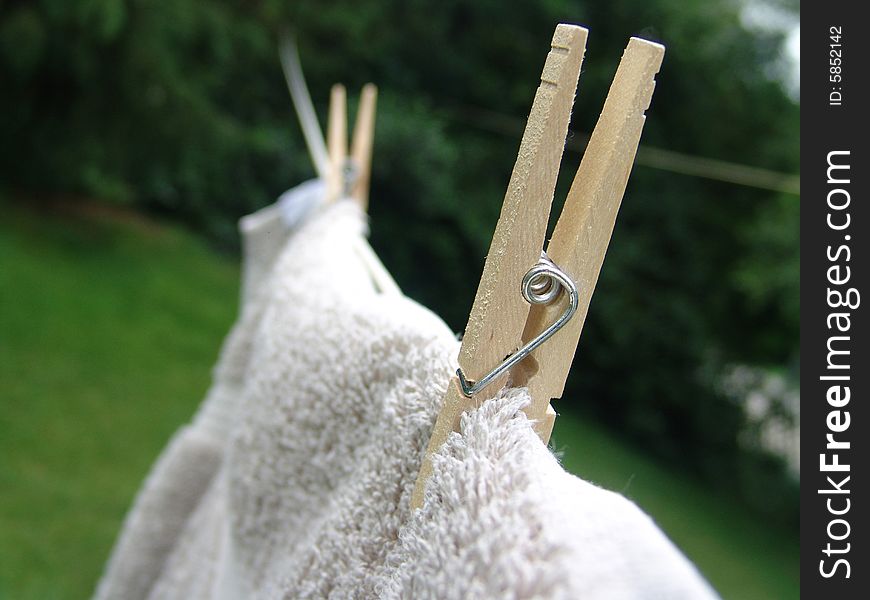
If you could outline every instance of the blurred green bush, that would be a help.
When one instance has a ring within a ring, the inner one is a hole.
[[[799,159],[799,108],[776,78],[782,34],[746,30],[739,1],[665,0],[548,0],[544,2],[381,0],[369,2],[247,1],[22,0],[0,4],[0,178],[7,189],[125,203],[182,220],[228,249],[236,245],[235,221],[312,174],[275,52],[279,35],[294,30],[312,93],[323,109],[330,84],[341,80],[353,91],[369,80],[381,87],[371,200],[372,242],[407,293],[435,309],[457,331],[464,325],[519,142],[519,134],[503,135],[481,126],[481,109],[522,120],[528,111],[555,22],[578,22],[591,29],[572,129],[591,132],[622,49],[631,34],[660,40],[669,46],[642,142],[690,154],[795,173]],[[783,370],[795,362],[798,344],[798,197],[636,167],[629,186],[561,410],[587,407],[649,448],[792,524],[797,523],[797,488],[777,460],[738,441],[746,420],[741,406],[717,391],[717,378],[733,362]],[[569,152],[565,158],[555,214],[580,158]]]

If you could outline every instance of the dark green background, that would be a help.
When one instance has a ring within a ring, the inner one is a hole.
[[[555,23],[575,22],[591,30],[572,123],[575,142],[592,130],[627,37],[638,34],[668,46],[642,140],[644,145],[792,174],[799,167],[799,104],[788,96],[777,78],[783,35],[745,27],[740,2],[688,0],[547,1],[543,2],[378,0],[369,2],[40,0],[0,2],[0,183],[5,201],[21,205],[103,203],[122,205],[185,225],[231,256],[238,248],[235,221],[313,174],[277,60],[277,41],[285,30],[296,34],[308,83],[322,116],[332,83],[347,84],[353,109],[361,84],[372,80],[380,89],[370,209],[373,245],[406,293],[434,309],[457,331],[463,329]],[[748,365],[791,377],[798,365],[798,196],[638,166],[632,175],[560,411],[597,419],[642,448],[753,511],[797,531],[796,482],[752,440],[741,405],[720,392],[720,379],[730,364]],[[566,152],[554,216],[581,157],[577,152]],[[796,11],[796,3],[783,1],[780,9]]]

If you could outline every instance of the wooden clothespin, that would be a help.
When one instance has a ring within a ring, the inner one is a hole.
[[[296,44],[292,36],[288,34],[282,39],[279,54],[286,81],[311,159],[319,178],[326,183],[326,202],[331,202],[340,197],[349,197],[355,200],[363,211],[367,211],[373,144],[377,89],[373,84],[366,84],[362,89],[349,160],[347,156],[347,122],[346,91],[343,85],[334,85],[331,91],[328,124],[328,146],[323,136],[305,80]],[[385,294],[401,294],[399,287],[367,242],[361,239],[352,239],[351,243],[378,291]]]
[[[327,200],[331,202],[341,197],[352,197],[363,210],[367,210],[376,109],[377,87],[369,83],[362,88],[357,116],[354,128],[350,157],[348,155],[346,90],[342,84],[335,84],[331,89],[327,135],[327,148],[330,167],[327,178]]]
[[[331,89],[327,135],[328,141],[325,145],[304,77],[295,40],[289,33],[282,40],[280,46],[280,58],[285,77],[309,152],[319,177],[327,182],[327,201],[333,201],[342,196],[353,197],[363,210],[367,210],[370,179],[377,95],[377,87],[370,83],[362,88],[349,161],[348,158],[346,89],[338,83]]]
[[[353,135],[350,156],[348,157],[346,91],[344,85],[336,84],[331,88],[327,134],[328,167],[326,177],[326,203],[333,202],[340,198],[351,198],[363,211],[367,211],[370,179],[377,94],[377,87],[370,83],[362,88]],[[402,294],[399,286],[366,241],[358,240],[352,242],[359,258],[365,266],[379,292],[387,294]]]
[[[493,397],[503,386],[528,387],[532,403],[524,410],[544,443],[548,443],[556,414],[549,402],[562,394],[629,175],[664,52],[664,46],[632,37],[623,55],[602,112],[571,187],[544,257],[542,249],[588,32],[582,27],[561,24],[557,26],[528,120],[460,350],[458,370],[447,391],[431,437],[411,501],[412,508],[421,506],[426,482],[432,470],[431,455],[441,447],[451,432],[458,430],[462,413]]]

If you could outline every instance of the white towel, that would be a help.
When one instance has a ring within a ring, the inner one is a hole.
[[[277,203],[242,219],[239,224],[243,246],[242,281],[240,315],[223,344],[218,361],[213,371],[213,383],[192,422],[177,431],[154,465],[128,513],[97,590],[95,598],[124,598],[130,600],[145,598],[159,576],[168,554],[176,544],[179,533],[200,501],[222,461],[235,417],[235,411],[243,386],[243,377],[250,357],[252,337],[263,310],[262,289],[277,258],[292,233],[323,197],[324,185],[314,179],[286,192]]]
[[[311,218],[287,244],[266,287],[263,314],[255,333],[237,422],[228,456],[188,520],[149,592],[152,599],[321,598],[712,598],[716,595],[660,530],[632,502],[567,474],[537,437],[520,409],[529,398],[523,389],[503,393],[463,418],[462,433],[453,435],[435,458],[423,508],[412,513],[408,504],[435,415],[456,364],[458,344],[442,320],[409,299],[394,294],[378,294],[353,258],[355,239],[362,234],[364,218],[351,203],[339,203]],[[121,592],[104,597],[130,598]]]
[[[645,513],[623,496],[597,487],[564,471],[550,451],[543,446],[520,409],[530,401],[526,390],[504,391],[462,419],[462,433],[453,435],[434,459],[434,472],[427,488],[424,506],[399,530],[399,540],[370,586],[378,597],[403,598],[532,598],[626,600],[658,599],[663,600],[716,598],[716,594]]]

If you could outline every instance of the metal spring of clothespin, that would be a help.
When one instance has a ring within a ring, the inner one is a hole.
[[[360,174],[360,169],[354,160],[350,157],[345,160],[341,173],[343,186],[342,195],[343,197],[347,197],[351,196]]]
[[[573,317],[579,306],[579,295],[577,285],[542,251],[540,261],[527,272],[522,281],[521,292],[528,303],[541,305],[550,304],[564,292],[568,297],[568,305],[559,318],[537,336],[508,357],[490,372],[477,381],[469,381],[460,367],[456,372],[462,393],[467,397],[472,397],[529,355],[558,331]]]

